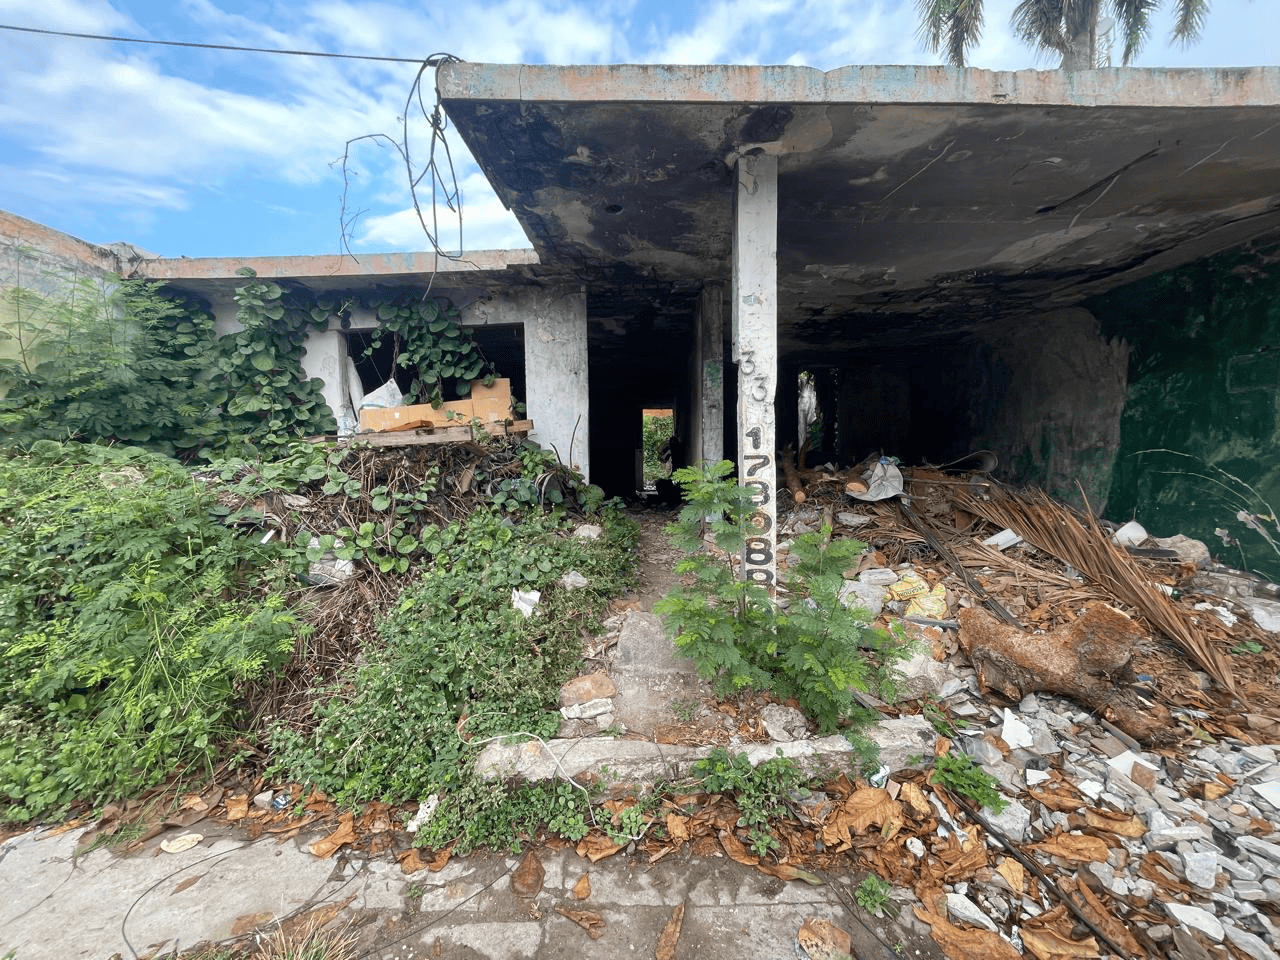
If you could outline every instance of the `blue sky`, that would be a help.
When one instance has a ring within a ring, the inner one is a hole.
[[[92,242],[126,241],[164,256],[246,256],[338,253],[343,180],[336,165],[349,139],[372,133],[399,134],[399,118],[416,65],[277,56],[45,37],[0,30],[0,207]],[[442,50],[471,61],[545,63],[795,63],[828,69],[851,63],[939,63],[918,41],[914,0],[472,0],[399,2],[174,0],[0,0],[0,23],[86,33],[400,57],[422,57]],[[1202,42],[1186,49],[1168,44],[1168,15],[1160,18],[1136,66],[1280,66],[1280,38],[1273,0],[1214,0]],[[391,151],[366,144],[356,148],[348,209],[362,211],[348,238],[354,251],[417,250],[429,247],[411,212],[403,171]],[[465,247],[476,249],[529,245],[457,140],[453,147],[465,204]],[[1047,68],[1056,62],[1015,42],[1006,25],[1015,0],[986,0],[986,31],[970,62],[989,69]],[[458,247],[457,237],[445,235],[442,246]]]

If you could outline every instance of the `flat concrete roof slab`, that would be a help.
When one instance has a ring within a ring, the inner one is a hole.
[[[438,87],[449,115],[502,199],[526,229],[546,268],[565,263],[601,277],[601,285],[662,281],[688,286],[729,277],[734,162],[743,153],[758,151],[779,155],[779,319],[784,349],[802,350],[835,337],[849,347],[920,339],[1021,312],[1066,305],[1149,274],[1257,239],[1280,236],[1280,68],[997,72],[943,67],[851,66],[825,73],[805,67],[531,66],[455,63],[439,68]]]

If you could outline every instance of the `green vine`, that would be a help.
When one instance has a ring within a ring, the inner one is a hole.
[[[336,430],[336,420],[322,396],[323,380],[307,377],[301,363],[309,330],[326,328],[330,313],[326,307],[291,294],[274,282],[257,280],[254,271],[246,267],[236,272],[252,281],[236,289],[238,332],[220,338],[214,364],[214,400],[224,408],[229,432],[243,435],[251,441],[278,442],[290,436],[325,433]]]
[[[388,337],[394,338],[395,365],[409,371],[412,378],[405,396],[408,403],[428,403],[438,407],[444,402],[444,390],[451,385],[457,397],[466,397],[470,392],[472,381],[482,378],[491,383],[495,372],[467,329],[458,322],[459,310],[448,302],[440,303],[403,293],[374,307],[380,325],[372,334],[366,357],[378,349]]]

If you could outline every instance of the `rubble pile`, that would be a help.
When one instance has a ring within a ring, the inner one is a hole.
[[[1213,565],[1204,546],[1179,537],[1128,550],[1088,517],[1066,532],[1065,507],[1051,505],[1053,520],[1039,528],[991,493],[991,482],[904,469],[907,502],[857,503],[818,487],[780,523],[780,538],[827,527],[870,544],[859,569],[847,571],[846,594],[888,623],[900,621],[928,650],[908,666],[910,703],[877,705],[885,715],[922,711],[944,734],[934,753],[962,752],[998,782],[1008,806],[980,811],[922,772],[899,771],[874,798],[864,787],[839,804],[842,811],[894,800],[898,807],[869,821],[848,820],[845,836],[819,825],[837,845],[849,844],[859,863],[915,893],[918,915],[949,956],[1242,958],[1276,960],[1280,933],[1280,648],[1271,616],[1277,589],[1253,576]],[[1055,637],[1075,638],[1082,671],[1097,662],[1097,674],[1068,691],[1046,662],[1035,676],[1039,651]],[[989,666],[983,630],[1029,652],[1015,684]],[[1118,629],[1090,648],[1090,619]]]

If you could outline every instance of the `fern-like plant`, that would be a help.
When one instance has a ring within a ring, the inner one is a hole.
[[[907,643],[872,625],[870,615],[863,609],[846,607],[838,600],[844,572],[866,546],[857,540],[830,540],[830,529],[796,538],[791,549],[799,563],[789,572],[788,589],[793,598],[788,610],[782,610],[762,586],[736,577],[731,560],[749,532],[753,506],[748,492],[731,479],[733,464],[724,461],[709,467],[682,468],[672,475],[684,490],[685,502],[676,522],[666,529],[673,544],[685,553],[674,572],[692,580],[675,588],[654,606],[676,646],[720,696],[747,688],[770,691],[782,698],[794,698],[825,733],[861,720],[853,691],[892,691],[892,665],[906,655]]]

